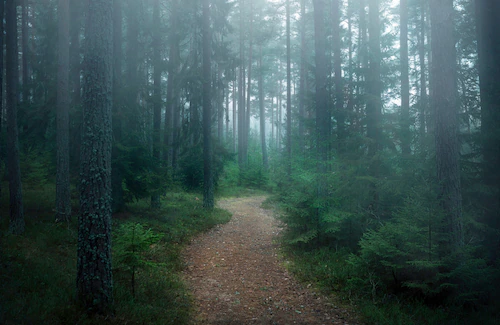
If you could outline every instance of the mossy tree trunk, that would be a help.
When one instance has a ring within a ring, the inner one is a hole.
[[[108,0],[89,0],[86,29],[86,37],[84,53],[83,104],[83,128],[81,150],[80,211],[78,233],[77,272],[77,299],[86,309],[99,314],[106,314],[110,312],[113,300],[112,291],[113,285],[111,269],[111,155],[112,135],[112,125],[113,43],[113,2]]]

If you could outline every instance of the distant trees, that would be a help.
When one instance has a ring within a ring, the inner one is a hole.
[[[83,83],[83,120],[80,171],[80,210],[78,232],[77,273],[77,299],[88,310],[102,314],[108,313],[111,309],[113,298],[113,283],[111,269],[111,175],[112,119],[113,51],[113,37],[112,32],[113,16],[112,1],[102,0],[89,0],[84,48]]]

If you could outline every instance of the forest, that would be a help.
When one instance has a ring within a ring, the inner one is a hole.
[[[331,324],[500,324],[500,47],[500,34],[495,22],[500,16],[499,0],[0,0],[0,324],[290,324],[315,324],[326,318]],[[241,267],[248,287],[232,289],[231,305],[222,315],[213,310],[225,295],[213,296],[213,309],[205,315],[198,288],[211,279],[201,274],[206,263],[213,263],[213,271],[223,279],[232,277],[224,270]],[[293,278],[295,296],[327,297],[333,301],[310,313],[299,301],[296,308],[275,297],[288,280]],[[254,254],[262,249],[262,262],[270,255],[283,276],[276,278],[253,268]],[[238,267],[223,256],[216,235],[227,250],[247,246]],[[245,305],[245,295],[265,295],[256,305]],[[273,279],[263,284],[248,285],[252,276]],[[263,306],[266,316],[244,314]],[[207,239],[205,251],[195,245]]]

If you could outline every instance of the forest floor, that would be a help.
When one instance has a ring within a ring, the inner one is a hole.
[[[278,238],[282,228],[279,223],[273,216],[273,211],[261,208],[264,196],[223,199],[219,202],[219,206],[233,214],[231,221],[226,224],[217,226],[210,231],[194,238],[183,254],[187,267],[183,274],[195,301],[195,315],[194,324],[357,324],[355,314],[314,290],[313,285],[299,283],[287,270],[285,266],[287,262],[281,257]]]

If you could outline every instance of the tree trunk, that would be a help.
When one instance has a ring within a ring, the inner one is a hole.
[[[252,77],[253,43],[253,22],[254,18],[253,7],[253,0],[249,0],[249,12],[248,16],[249,22],[249,35],[248,39],[249,47],[248,63],[247,84],[246,101],[245,128],[243,148],[243,159],[246,165],[248,162],[248,146],[250,134],[250,124],[252,116],[251,111],[251,95]]]
[[[500,172],[498,168],[500,164],[500,133],[498,128],[500,124],[500,88],[499,84],[500,72],[500,64],[499,60],[500,50],[500,36],[497,28],[500,11],[500,4],[496,1],[476,0],[476,21],[478,37],[479,70],[481,105],[481,133],[483,160],[483,182],[488,188],[488,193],[484,195],[485,219],[486,223],[496,230],[500,229],[500,220],[498,213],[500,206]],[[500,241],[497,235],[492,235],[491,241],[492,255],[493,261],[500,257]]]
[[[265,113],[264,96],[263,74],[262,61],[262,47],[260,47],[259,60],[259,77],[258,81],[259,99],[259,104],[260,126],[261,146],[262,154],[263,166],[266,171],[269,167],[268,160],[268,156],[266,142],[266,127],[265,129],[266,121]]]
[[[18,74],[19,76],[18,63],[17,28],[17,9],[15,0],[6,0],[5,13],[6,23],[5,27],[6,35],[6,104],[7,126],[7,162],[10,198],[10,219],[9,232],[16,234],[20,234],[24,233],[25,227],[21,175],[19,161],[19,150],[18,129],[17,114],[18,104],[17,100],[18,96]]]
[[[246,130],[245,125],[246,125],[245,110],[245,96],[244,92],[245,84],[244,52],[244,0],[240,0],[239,4],[240,8],[240,42],[239,46],[240,56],[239,84],[238,91],[239,91],[238,110],[238,162],[240,170],[242,171],[245,169],[246,163],[244,153],[244,139]]]
[[[410,121],[410,98],[409,75],[408,43],[408,0],[400,0],[400,55],[401,77],[401,147],[403,155],[411,155],[411,144]]]
[[[123,109],[122,70],[122,20],[122,0],[113,0],[113,86],[113,127],[114,145],[112,149],[112,160],[114,163],[112,167],[112,211],[114,212],[123,210],[125,206],[124,193],[122,185],[123,179],[122,163],[118,157],[117,144],[122,144],[123,122]]]
[[[70,16],[71,14],[70,23],[70,43],[71,41],[70,50],[70,59],[71,71],[70,76],[71,80],[72,106],[75,107],[79,106],[81,102],[81,67],[80,42],[81,20],[81,13],[83,9],[80,0],[70,0]]]
[[[154,0],[153,5],[153,12],[152,25],[156,27],[153,30],[152,46],[153,54],[153,92],[153,157],[159,164],[161,157],[161,112],[162,108],[161,93],[161,75],[162,71],[161,66],[162,65],[161,58],[161,35],[159,26],[161,25],[160,16],[160,0]],[[160,208],[161,205],[160,200],[160,193],[156,191],[151,196],[151,208]]]
[[[203,25],[202,29],[203,39],[203,119],[203,147],[204,169],[204,189],[203,206],[211,210],[214,206],[214,191],[212,163],[212,150],[211,109],[211,43],[210,20],[210,0],[203,0]]]
[[[344,95],[343,88],[342,67],[341,50],[342,52],[341,43],[340,25],[341,15],[341,8],[339,0],[333,0],[332,5],[332,18],[333,22],[332,26],[333,40],[333,60],[335,92],[335,110],[337,125],[337,148],[339,153],[342,153],[346,150],[344,149],[346,136],[345,125]]]
[[[299,151],[303,154],[304,146],[304,136],[305,102],[306,93],[305,82],[306,77],[307,79],[306,56],[306,17],[305,0],[301,0],[300,3],[301,12],[300,15],[300,52],[301,56],[300,59],[299,94],[299,119],[298,123],[299,143]]]
[[[444,254],[456,252],[464,245],[462,226],[462,200],[459,161],[459,144],[458,140],[459,126],[458,113],[459,107],[457,99],[456,53],[455,46],[453,16],[454,18],[453,0],[430,0],[430,7],[431,17],[432,83],[433,90],[431,99],[432,107],[435,113],[436,122],[435,133],[436,151],[437,173],[439,188],[439,199],[446,216],[446,223],[450,236],[448,247],[444,247]]]
[[[4,60],[4,50],[3,52],[4,44],[4,18],[5,2],[4,0],[0,0],[0,49],[2,49],[0,52],[0,138],[3,134],[3,107],[4,109],[3,102],[3,92]],[[0,145],[0,153],[3,153],[3,147],[4,146]],[[0,198],[2,193],[1,183],[0,186]],[[0,155],[0,164],[3,157],[3,155]]]
[[[423,153],[425,146],[426,124],[427,105],[428,101],[427,94],[426,71],[425,57],[426,53],[425,48],[425,36],[426,32],[425,19],[425,3],[421,3],[420,19],[420,23],[419,30],[420,28],[418,49],[419,53],[420,79],[420,99],[419,112],[420,144],[421,150]]]
[[[290,178],[292,169],[291,158],[292,160],[292,148],[291,131],[292,127],[291,100],[291,60],[290,29],[290,0],[286,0],[286,38],[287,72],[287,88],[286,125],[286,134],[287,166],[287,173]]]
[[[29,74],[29,69],[28,65],[29,57],[28,42],[29,38],[28,17],[28,0],[22,0],[22,61],[22,100],[24,105],[29,102],[30,88],[30,83],[31,85]]]
[[[58,5],[58,43],[57,100],[57,164],[56,187],[56,220],[65,221],[69,221],[71,216],[70,174],[69,161],[69,105],[70,101],[69,94],[69,0],[59,0]]]
[[[111,312],[113,300],[113,285],[111,267],[111,163],[112,129],[113,39],[113,5],[112,1],[102,0],[89,0],[86,29],[86,37],[84,57],[84,74],[83,127],[81,153],[80,210],[78,234],[77,273],[77,298],[86,310],[101,314],[107,314]]]

